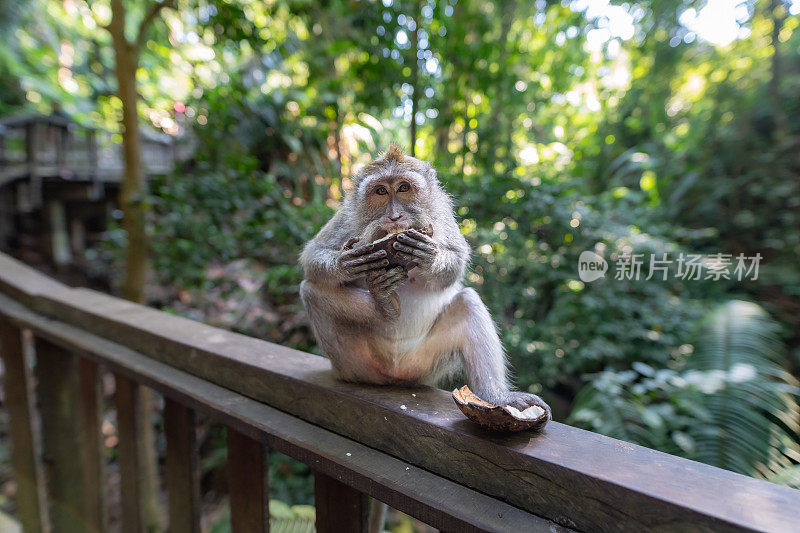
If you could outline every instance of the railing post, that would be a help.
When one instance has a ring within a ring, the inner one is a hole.
[[[196,418],[195,411],[165,397],[164,422],[167,445],[165,465],[165,472],[169,509],[169,533],[200,533],[200,481],[196,440]]]
[[[4,165],[7,162],[6,157],[6,146],[5,142],[7,129],[3,126],[0,126],[0,164]]]
[[[141,425],[150,422],[149,413],[142,412],[141,387],[134,381],[115,373],[115,402],[117,413],[117,431],[119,442],[119,456],[118,460],[121,480],[122,526],[122,533],[139,533],[158,526],[153,523],[152,510],[148,508],[148,486],[146,471],[147,454],[145,447],[151,445],[144,437],[145,433]]]
[[[314,477],[314,483],[316,518],[316,533],[343,533],[347,532],[358,533],[367,531],[369,506],[366,495],[358,491],[336,479],[320,472],[315,470]]]
[[[55,138],[56,156],[55,167],[56,165],[58,175],[62,175],[65,169],[67,156],[68,141],[70,134],[68,125],[64,124],[51,123],[49,127],[55,131]]]
[[[26,160],[29,171],[29,180],[30,180],[27,200],[33,210],[40,208],[43,200],[42,195],[42,180],[38,173],[38,165],[39,159],[38,146],[39,144],[38,139],[41,134],[41,128],[36,120],[32,120],[25,126]]]
[[[105,456],[101,429],[102,411],[102,395],[99,378],[99,368],[96,363],[86,358],[81,358],[79,362],[79,374],[81,403],[80,407],[82,430],[81,454],[85,492],[84,510],[87,524],[87,530],[101,532],[107,530],[105,498]]]
[[[79,411],[79,369],[77,356],[42,338],[35,338],[37,390],[41,414],[43,445],[43,461],[45,466],[47,491],[51,523],[55,533],[84,532],[84,518],[85,486],[81,463],[82,426]]]
[[[25,125],[26,162],[31,166],[35,166],[37,162],[37,137],[38,125],[35,120],[32,120]]]
[[[39,445],[33,422],[33,399],[30,374],[24,354],[20,329],[14,326],[4,319],[0,318],[0,352],[4,365],[5,406],[9,414],[9,431],[11,443],[11,461],[17,485],[16,501],[19,519],[25,532],[41,532],[46,530],[46,522],[42,466],[38,455]]]
[[[87,160],[90,170],[90,174],[93,178],[97,177],[99,156],[98,155],[98,148],[96,135],[96,131],[93,129],[88,129],[86,141]]]
[[[67,218],[65,206],[63,202],[58,200],[50,200],[45,203],[46,207],[46,219],[48,227],[47,234],[49,242],[48,252],[51,258],[57,267],[62,267],[71,263],[73,259],[67,224]]]
[[[269,495],[268,472],[268,452],[265,446],[259,442],[228,427],[227,434],[228,468],[229,490],[232,532],[236,533],[269,532]]]
[[[86,147],[86,151],[87,155],[86,160],[89,168],[88,175],[91,179],[93,183],[93,188],[91,196],[92,200],[96,201],[102,199],[104,195],[104,189],[101,174],[99,168],[99,152],[97,140],[97,133],[95,129],[91,128],[87,130]]]

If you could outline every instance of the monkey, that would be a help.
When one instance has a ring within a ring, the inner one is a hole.
[[[328,357],[337,376],[347,382],[393,385],[436,385],[464,370],[468,385],[480,398],[497,405],[510,405],[522,409],[534,404],[545,410],[548,420],[552,418],[550,407],[536,394],[512,390],[506,355],[490,313],[475,290],[462,284],[472,252],[455,219],[452,199],[440,184],[432,164],[405,154],[398,145],[391,145],[388,150],[358,171],[337,212],[305,246],[299,258],[304,277],[299,290],[314,335],[323,354]],[[397,254],[417,265],[410,269],[389,265],[386,250],[375,250],[372,241],[402,230],[393,246]],[[430,228],[429,236],[419,229]]]

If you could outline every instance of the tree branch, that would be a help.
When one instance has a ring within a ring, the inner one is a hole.
[[[138,52],[144,45],[146,38],[146,31],[159,14],[162,9],[167,8],[175,8],[175,0],[165,0],[162,2],[155,1],[149,5],[148,9],[140,23],[139,26],[135,42],[135,50]]]
[[[122,0],[111,0],[110,4],[112,15],[110,22],[105,28],[111,35],[116,47],[119,46],[130,46],[125,35],[126,17],[126,10]]]

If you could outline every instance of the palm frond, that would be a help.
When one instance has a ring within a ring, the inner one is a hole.
[[[778,325],[756,303],[732,301],[719,306],[701,322],[693,353],[680,371],[664,369],[655,371],[643,364],[622,372],[606,371],[599,374],[578,393],[570,422],[598,432],[745,474],[759,477],[800,488],[800,409],[797,402],[800,391],[797,380],[781,366],[784,356]]]
[[[695,351],[686,364],[687,371],[716,372],[721,377],[717,389],[703,398],[711,419],[705,424],[696,424],[687,431],[698,443],[695,459],[724,468],[751,475],[760,472],[767,478],[787,465],[787,443],[797,449],[798,429],[797,381],[779,365],[783,355],[783,347],[778,335],[779,327],[757,304],[741,301],[731,301],[715,309],[703,322],[701,333],[695,345]]]

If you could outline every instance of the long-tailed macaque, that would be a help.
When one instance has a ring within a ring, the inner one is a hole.
[[[511,405],[520,409],[537,404],[551,417],[550,407],[536,395],[510,390],[506,358],[492,318],[475,290],[463,286],[462,281],[470,256],[470,249],[454,217],[452,201],[438,181],[435,171],[429,163],[404,154],[400,148],[393,145],[386,153],[363,168],[354,179],[354,187],[348,191],[340,210],[305,247],[300,259],[305,279],[301,286],[301,296],[318,343],[340,378],[347,381],[380,384],[435,384],[464,368],[469,387],[481,398],[497,405]],[[415,230],[399,235],[393,246],[399,255],[414,261],[417,266],[408,271],[401,267],[389,268],[386,250],[375,251],[370,243],[388,234],[415,228],[432,230],[432,237]]]

